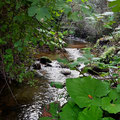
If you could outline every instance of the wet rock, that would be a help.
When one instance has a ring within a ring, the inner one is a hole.
[[[62,74],[66,76],[71,74],[71,71],[67,70],[64,70],[60,72],[62,73]]]
[[[120,51],[116,54],[118,54],[119,57],[120,55]]]
[[[34,77],[39,78],[43,77],[43,74],[37,71],[34,71]]]
[[[66,53],[68,52],[64,49],[62,49],[62,52]]]
[[[99,42],[100,47],[101,46],[105,45],[111,41],[107,40],[102,40],[100,41]]]
[[[53,66],[49,63],[47,63],[45,67],[51,67]]]
[[[47,57],[42,57],[39,59],[40,63],[44,64],[51,63],[53,62]]]
[[[33,69],[38,70],[42,69],[41,68],[41,67],[40,63],[34,63],[33,65]]]

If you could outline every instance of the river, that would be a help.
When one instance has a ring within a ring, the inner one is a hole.
[[[60,82],[65,83],[66,78],[74,78],[79,76],[79,72],[74,70],[70,70],[67,68],[62,68],[55,58],[57,55],[53,54],[47,54],[45,55],[51,57],[51,59],[54,58],[52,61],[51,66],[53,67],[42,65],[40,70],[36,70],[39,75],[34,79],[38,81],[35,87],[30,87],[29,85],[25,84],[20,84],[11,86],[11,88],[19,104],[20,105],[16,105],[16,104],[8,89],[5,89],[0,95],[0,120],[38,120],[42,113],[42,110],[44,105],[54,101],[60,101],[60,104],[61,106],[66,103],[66,95],[67,95],[65,86],[63,89],[58,89],[50,86],[50,83],[54,81],[55,82]],[[82,55],[80,51],[80,48],[84,48],[86,46],[86,42],[85,44],[84,41],[77,38],[76,39],[72,38],[74,39],[69,39],[68,46],[69,47],[65,48],[66,52],[70,59],[76,59]],[[63,71],[70,71],[71,73],[72,74],[66,76],[60,72]],[[84,65],[81,65],[81,69],[83,66]]]

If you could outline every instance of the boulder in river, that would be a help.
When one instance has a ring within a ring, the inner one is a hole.
[[[44,64],[51,63],[53,62],[47,57],[42,57],[39,59],[40,63]]]
[[[47,63],[45,67],[51,67],[53,66],[49,63]]]
[[[40,63],[34,63],[33,65],[33,69],[38,70],[42,69],[41,68],[41,67]]]
[[[71,74],[71,71],[69,70],[62,70],[61,73],[66,76]]]

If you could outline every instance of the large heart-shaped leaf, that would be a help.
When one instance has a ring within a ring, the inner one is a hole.
[[[120,93],[117,92],[117,89],[111,89],[109,94],[109,98],[110,98],[112,102],[113,100],[113,103],[118,104],[120,104]]]
[[[44,7],[32,6],[28,9],[28,15],[31,16],[36,16],[36,18],[38,21],[42,21],[43,19],[43,21],[47,20],[48,17],[48,20],[51,16],[49,11],[48,8]]]
[[[90,108],[86,108],[81,112],[79,114],[78,120],[97,120],[101,118],[102,118],[102,113],[103,113],[101,109],[99,107],[91,106]]]
[[[109,83],[101,81],[100,80],[89,77],[85,77],[81,78],[75,78],[67,79],[66,83],[67,89],[67,90],[69,94],[80,108],[87,107],[90,105],[100,106],[101,104],[101,100],[100,98],[105,96],[109,93],[110,89],[109,91],[110,87],[109,89]]]
[[[112,103],[112,102],[111,98],[107,97],[103,98],[102,99],[102,109],[109,112],[110,113],[114,113],[115,114],[119,112],[120,112],[120,104],[118,104]]]
[[[70,101],[62,108],[62,112],[60,114],[60,120],[77,120],[79,112],[82,111],[74,102]]]

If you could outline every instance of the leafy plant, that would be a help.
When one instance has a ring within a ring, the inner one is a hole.
[[[80,108],[82,108],[93,105],[95,106],[99,106],[101,105],[100,102],[101,102],[100,99],[101,98],[104,96],[106,96],[109,92],[109,84],[106,82],[102,82],[99,80],[89,77],[84,77],[82,78],[67,79],[66,82],[67,90],[69,94]]]
[[[0,37],[0,74],[5,75],[7,79],[14,80],[21,82],[26,78],[26,75],[28,78],[29,71],[25,70],[32,64],[32,57],[33,57],[32,53],[34,53],[37,46],[41,46],[46,45],[52,50],[57,47],[62,49],[63,43],[63,35],[61,31],[60,33],[60,23],[63,14],[68,14],[71,10],[70,4],[71,0],[56,0],[58,1],[52,0],[47,0],[43,1],[39,0],[19,0],[16,2],[8,0],[3,0],[1,1],[0,2],[0,13],[1,17],[0,22],[1,26],[0,28],[1,32]]]
[[[108,0],[109,4],[109,7],[111,7],[113,12],[120,12],[120,7],[119,0]]]
[[[43,113],[43,117],[40,118],[40,120],[45,120],[58,119],[58,111],[60,110],[59,103],[53,102],[54,103],[50,103],[50,104],[45,106],[44,109]]]
[[[57,82],[51,82],[50,85],[51,87],[60,88],[62,89],[64,87],[63,83]]]
[[[104,120],[111,119],[109,120],[115,119],[105,116],[104,112],[106,111],[110,114],[109,115],[112,113],[116,114],[120,112],[119,107],[119,100],[118,100],[120,95],[120,91],[116,91],[119,89],[119,85],[118,84],[117,88],[110,88],[110,84],[107,82],[96,79],[89,77],[82,77],[84,78],[79,78],[67,79],[66,84],[67,90],[70,96],[74,102],[72,102],[72,107],[73,106],[79,106],[75,115],[71,120],[75,120],[73,119],[80,120],[100,120]],[[71,104],[69,102],[62,108],[62,112],[60,114],[60,118],[62,114],[64,116],[65,116],[67,112],[67,114],[73,115],[73,108],[70,112],[69,110],[70,108],[66,110],[66,106],[71,106]],[[67,119],[68,118],[64,119],[67,120]]]

